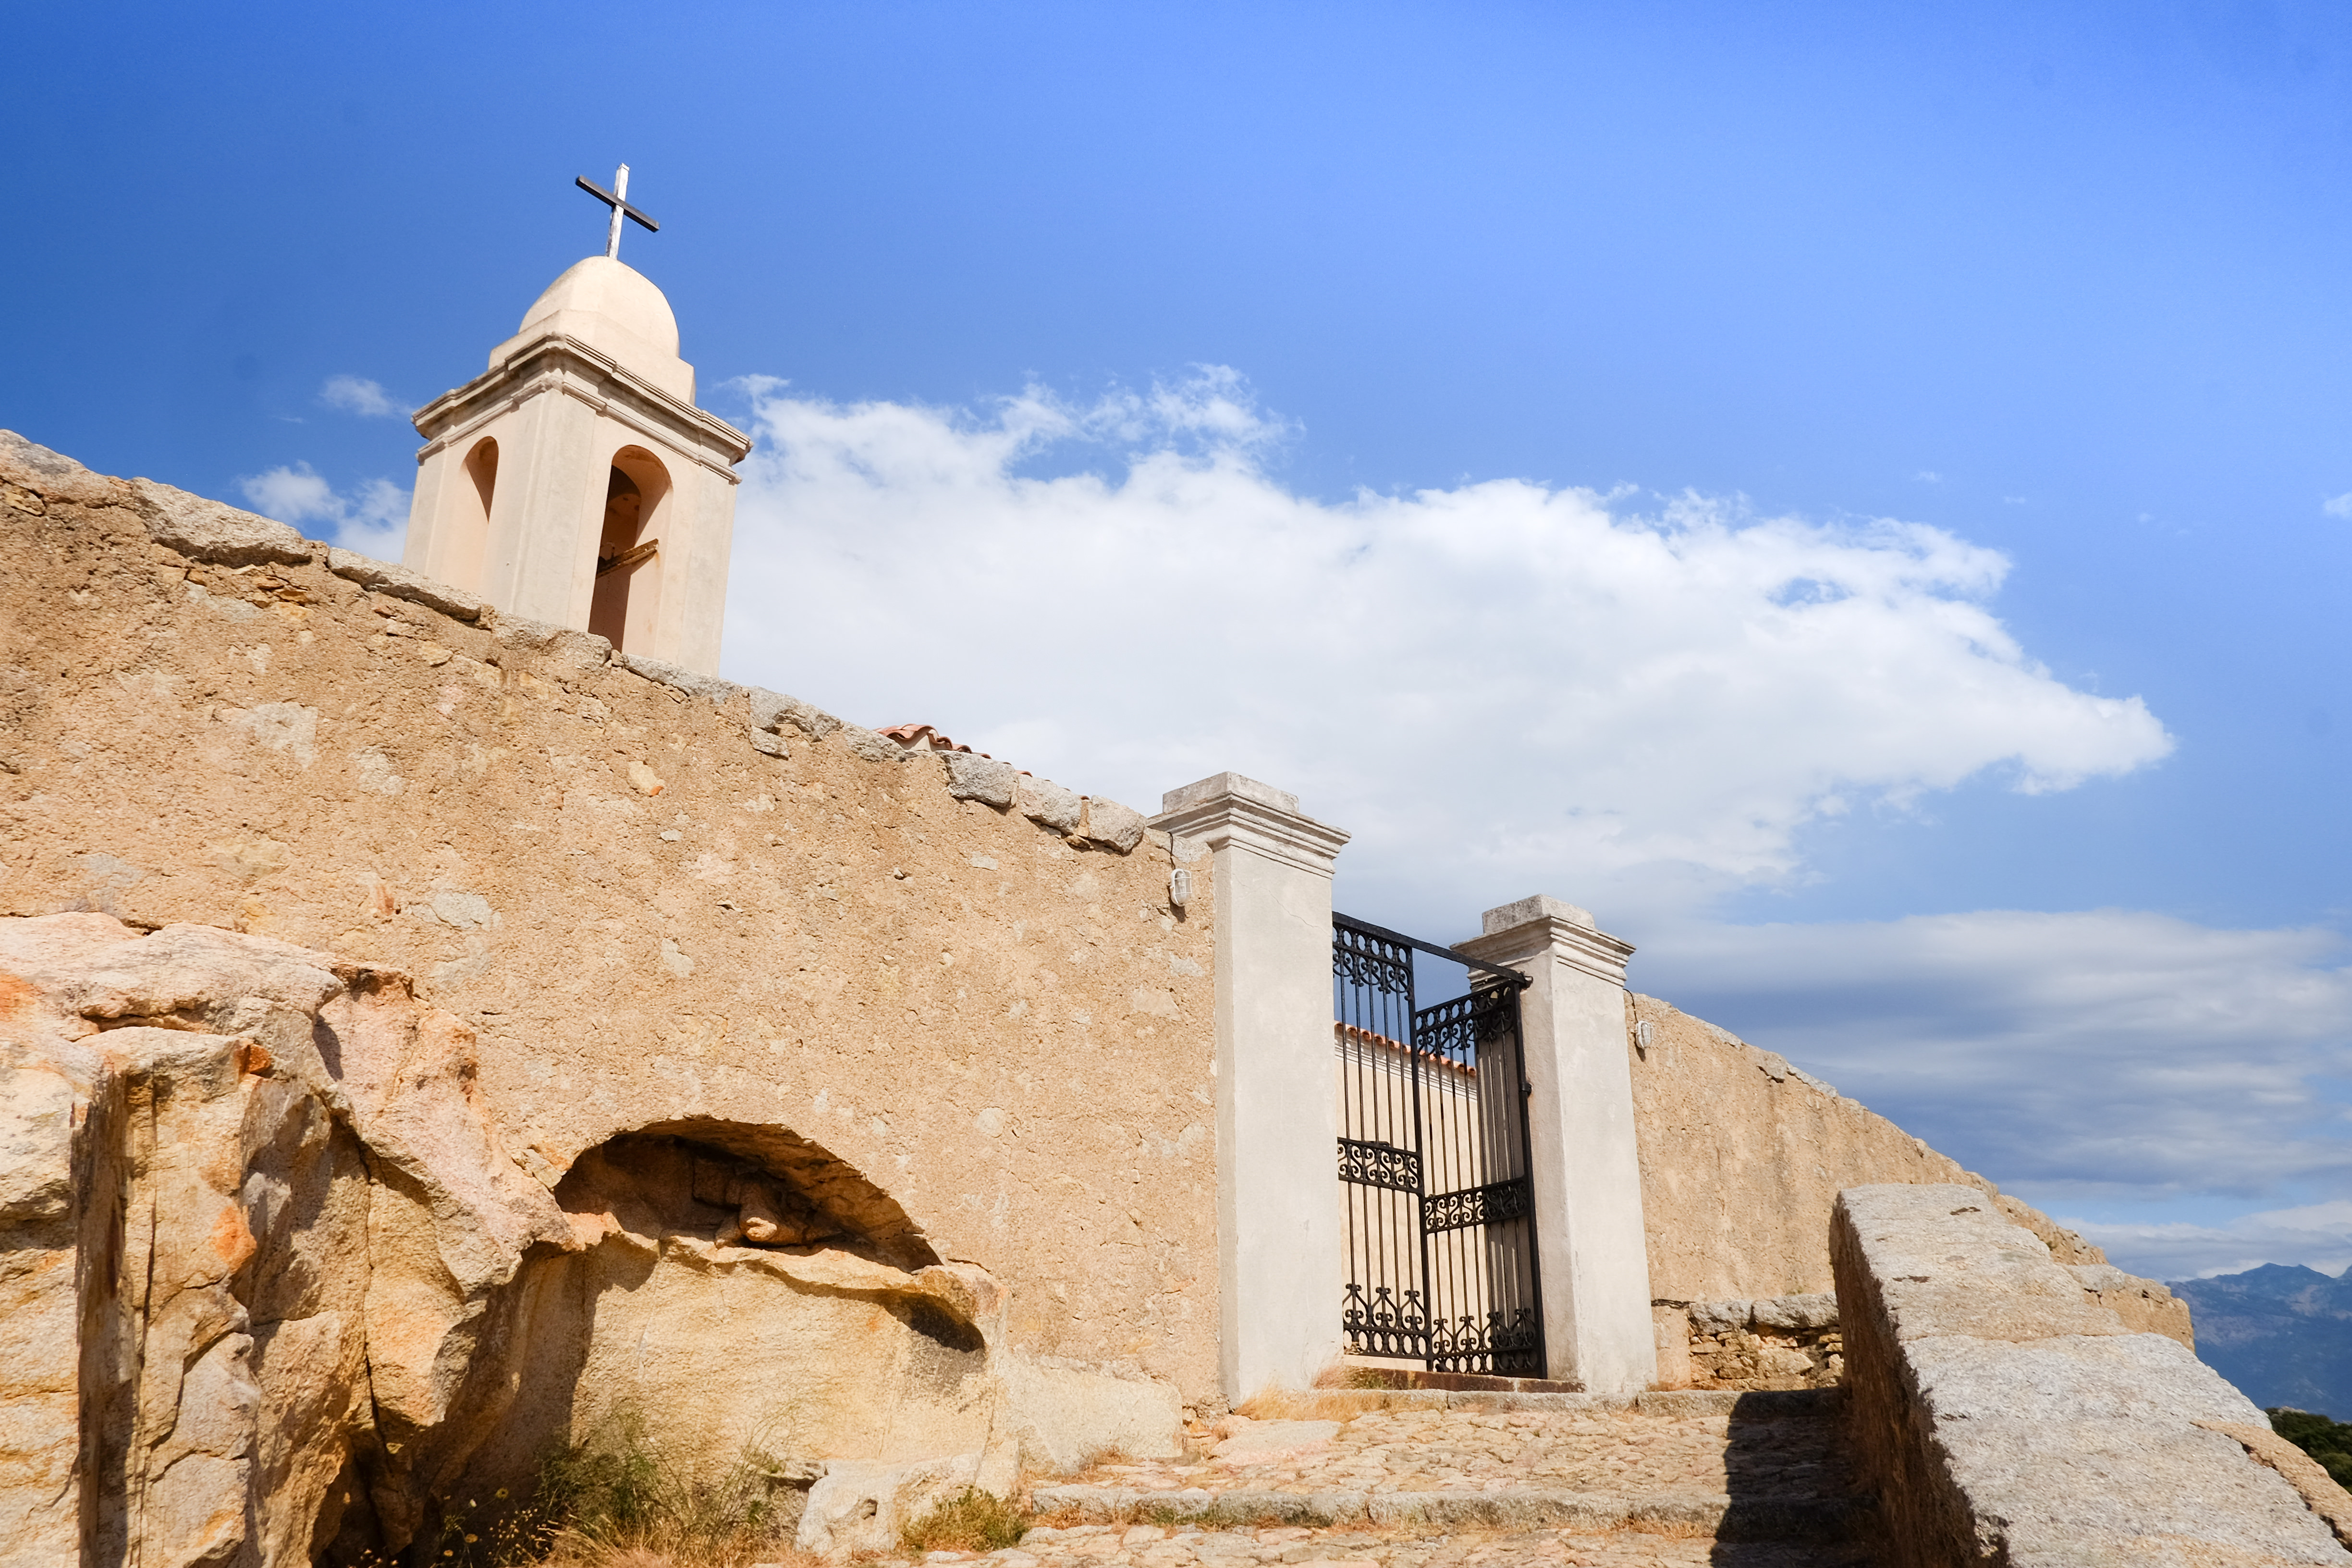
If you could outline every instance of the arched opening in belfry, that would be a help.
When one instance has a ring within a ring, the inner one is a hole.
[[[450,514],[450,541],[445,558],[444,576],[455,585],[478,593],[482,587],[499,452],[496,439],[486,437],[476,443],[464,460]]]
[[[661,533],[667,521],[670,479],[660,460],[640,447],[622,447],[612,458],[597,553],[595,584],[588,630],[607,638],[617,650],[649,652],[658,614],[662,585]]]

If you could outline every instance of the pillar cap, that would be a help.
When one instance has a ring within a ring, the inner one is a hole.
[[[1485,911],[1482,917],[1482,934],[1494,935],[1547,918],[1598,931],[1597,923],[1593,916],[1585,909],[1546,895],[1538,894]]]
[[[1150,820],[1150,826],[1171,833],[1171,837],[1203,841],[1213,852],[1232,847],[1251,850],[1268,858],[1326,877],[1332,875],[1336,857],[1351,835],[1301,814],[1297,795],[1230,771],[1164,793],[1161,813]]]
[[[1224,771],[1163,794],[1161,813],[1171,814],[1227,795],[1246,799],[1287,814],[1299,815],[1298,796],[1236,773]]]
[[[1481,934],[1455,943],[1458,950],[1488,962],[1517,965],[1546,957],[1555,958],[1586,973],[1621,985],[1624,984],[1626,963],[1635,950],[1633,945],[1599,930],[1592,916],[1581,908],[1545,895],[1534,895],[1484,912]]]

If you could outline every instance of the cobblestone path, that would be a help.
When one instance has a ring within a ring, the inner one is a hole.
[[[1303,1563],[1438,1568],[1474,1564],[1723,1565],[1727,1568],[1868,1568],[1869,1502],[1852,1494],[1836,1389],[1755,1394],[1681,1393],[1614,1400],[1588,1395],[1367,1391],[1303,1396],[1284,1420],[1232,1420],[1202,1437],[1207,1455],[1184,1462],[1103,1465],[1076,1483],[1038,1486],[1032,1498],[1042,1521],[1015,1549],[986,1555],[932,1553],[929,1562],[989,1561],[1017,1568],[1160,1568]]]

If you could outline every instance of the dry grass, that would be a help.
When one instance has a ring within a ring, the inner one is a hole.
[[[548,1455],[529,1504],[511,1508],[497,1499],[487,1511],[471,1500],[444,1521],[439,1558],[445,1568],[749,1568],[755,1563],[809,1568],[819,1560],[791,1546],[789,1501],[776,1485],[777,1461],[749,1447],[719,1475],[700,1475],[683,1468],[651,1449],[640,1415],[621,1406],[583,1441]],[[468,1527],[478,1512],[486,1516],[479,1529]]]
[[[1181,1525],[1196,1526],[1205,1531],[1260,1530],[1292,1526],[1299,1522],[1273,1510],[1247,1508],[1219,1502],[1203,1510],[1181,1511],[1170,1506],[1145,1504],[1136,1509],[1137,1521],[1168,1528]]]
[[[1204,1530],[1252,1530],[1297,1527],[1298,1522],[1273,1510],[1214,1504],[1206,1509],[1180,1510],[1172,1506],[1140,1500],[1118,1507],[1066,1508],[1031,1515],[1027,1521],[1028,1528],[1047,1527],[1064,1529],[1086,1525],[1154,1525],[1165,1528],[1193,1525]],[[1337,1528],[1318,1524],[1306,1528]]]
[[[1319,1389],[1399,1389],[1412,1386],[1409,1380],[1414,1368],[1408,1366],[1350,1364],[1344,1361],[1328,1365],[1313,1379],[1311,1386]]]
[[[1088,1524],[1109,1523],[1115,1521],[1074,1507],[1034,1512],[1029,1516],[1029,1528],[1068,1529]]]
[[[1030,1524],[1025,1512],[1015,1504],[976,1488],[968,1487],[943,1500],[902,1530],[901,1543],[909,1552],[919,1553],[938,1550],[988,1552],[1016,1545]]]
[[[1367,1404],[1359,1391],[1322,1389],[1297,1390],[1276,1388],[1257,1394],[1235,1408],[1234,1413],[1254,1420],[1347,1420],[1366,1413]]]
[[[535,1568],[749,1568],[753,1563],[780,1564],[782,1568],[819,1568],[824,1560],[771,1536],[739,1533],[729,1537],[689,1536],[675,1531],[653,1530],[618,1539],[594,1539],[567,1531],[558,1534]]]
[[[1117,1447],[1108,1447],[1087,1454],[1075,1468],[1061,1471],[1024,1473],[1024,1491],[1037,1480],[1049,1478],[1056,1481],[1084,1484],[1115,1485],[1123,1478],[1107,1473],[1112,1468],[1133,1466],[1138,1462],[1123,1449]]]

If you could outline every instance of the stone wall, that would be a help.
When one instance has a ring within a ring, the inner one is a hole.
[[[1779,1390],[1832,1386],[1843,1382],[1843,1344],[1836,1296],[1829,1293],[1804,1293],[1761,1300],[1653,1304],[1660,1371],[1657,1384],[1661,1389]],[[2113,1311],[2131,1331],[2160,1333],[2194,1352],[2187,1305],[2162,1285],[2103,1264],[2067,1267],[2090,1305]]]
[[[480,1071],[471,1030],[415,999],[404,976],[259,937],[183,924],[143,936],[109,915],[1,919],[0,1281],[8,1312],[0,1381],[0,1563],[144,1560],[237,1566],[362,1560],[432,1539],[452,1503],[528,1490],[538,1458],[619,1390],[671,1460],[728,1459],[751,1444],[819,1502],[835,1493],[974,1481],[1005,1490],[1022,1460],[1066,1467],[1094,1447],[1173,1448],[1174,1390],[1130,1381],[1061,1389],[1005,1341],[1003,1289],[982,1268],[938,1260],[889,1198],[839,1164],[767,1131],[700,1123],[619,1139],[583,1157],[551,1194],[508,1154],[471,1092]]]
[[[1660,1389],[1780,1390],[1833,1386],[1843,1380],[1843,1343],[1834,1296],[1825,1293],[1810,1293],[1762,1300],[1654,1305]]]
[[[787,1332],[764,1350],[723,1331],[749,1292],[891,1307],[870,1280],[795,1278],[782,1253],[713,1263],[762,1226],[796,1237],[811,1196],[859,1192],[854,1238],[880,1268],[971,1267],[990,1282],[993,1374],[1020,1390],[1041,1458],[1073,1461],[1091,1433],[1135,1446],[1139,1411],[1173,1431],[1179,1404],[1215,1401],[1218,1324],[1209,868],[1195,862],[1188,903],[1169,904],[1171,846],[1131,812],[971,756],[913,752],[800,701],[613,656],[601,638],[498,617],[472,599],[166,487],[107,479],[0,432],[0,521],[11,569],[0,582],[0,914],[112,914],[136,931],[182,924],[282,939],[340,966],[412,976],[415,998],[467,1039],[464,1096],[506,1158],[594,1235],[507,1291],[527,1306],[645,1284],[678,1335],[655,1358],[578,1347],[594,1375],[558,1414],[575,1426],[617,1399],[658,1396],[683,1443],[723,1443],[761,1419],[734,1373],[749,1364],[763,1397],[793,1382]],[[665,1160],[728,1199],[739,1231],[722,1236],[714,1207],[629,1185]],[[690,1275],[704,1280],[705,1332],[678,1304]],[[595,1261],[636,1237],[655,1256]],[[908,1378],[955,1380],[908,1362]]]
[[[2074,1276],[2093,1304],[2117,1312],[2132,1330],[2163,1334],[2194,1350],[2189,1307],[2164,1286],[2107,1265],[2101,1250],[1801,1069],[1659,999],[1637,994],[1629,997],[1630,1051],[1661,1387],[1773,1389],[1820,1386],[1840,1381],[1842,1346],[1832,1285],[1828,1217],[1843,1187],[1868,1184],[1962,1184],[1979,1190],[2007,1220],[2028,1228]]]
[[[1878,1497],[1888,1561],[1907,1568],[1996,1563],[2023,1567],[2100,1563],[2345,1563],[2336,1532],[2352,1524],[2352,1498],[2271,1432],[2262,1412],[2171,1337],[2133,1331],[2029,1232],[2005,1219],[1976,1186],[1949,1184],[1856,1186],[1838,1197],[1831,1239],[1845,1341],[1852,1450]]]
[[[2064,1264],[2105,1265],[2100,1250],[1833,1089],[1769,1053],[1652,996],[1631,996],[1629,1038],[1653,1297],[1661,1307],[1775,1298],[1829,1291],[1828,1219],[1840,1189],[1873,1183],[1959,1183],[1980,1188],[2006,1216],[2033,1231]],[[2187,1333],[2186,1306],[2177,1303],[2179,1332]],[[2162,1286],[2133,1281],[2165,1296]]]

